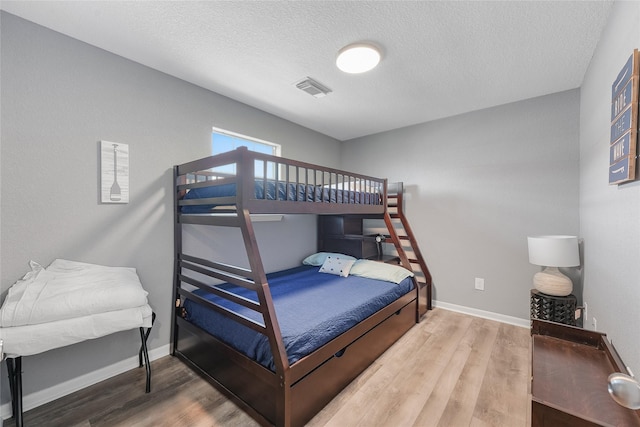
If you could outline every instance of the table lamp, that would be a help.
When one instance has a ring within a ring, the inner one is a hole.
[[[539,291],[545,294],[555,296],[566,296],[572,293],[572,283],[571,279],[559,271],[557,267],[574,267],[580,265],[578,245],[578,241],[576,236],[557,235],[540,236],[528,237],[528,242],[529,262],[534,265],[545,266],[543,270],[535,274],[533,280],[534,287]]]

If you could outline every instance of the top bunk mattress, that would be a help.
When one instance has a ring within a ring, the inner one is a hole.
[[[319,266],[301,266],[267,275],[275,309],[289,363],[294,363],[412,290],[413,284],[411,278],[404,279],[399,284],[357,276],[344,277],[319,272]],[[275,366],[267,337],[220,314],[202,305],[187,299],[184,304],[187,313],[186,320],[206,331],[274,372]],[[263,324],[262,314],[200,290],[195,292],[213,302]],[[257,301],[255,292],[229,284],[217,285],[243,297]]]
[[[381,194],[377,192],[357,191],[329,188],[325,186],[279,182],[272,180],[254,179],[253,198],[259,200],[337,203],[373,205],[381,205]],[[194,200],[227,197],[236,197],[237,191],[235,182],[221,185],[193,188],[187,192],[183,200]],[[194,214],[211,213],[217,207],[226,205],[211,203],[207,204],[184,205],[180,207],[180,212],[186,214]]]

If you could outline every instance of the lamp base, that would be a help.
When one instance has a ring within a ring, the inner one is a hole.
[[[557,267],[546,267],[544,270],[535,274],[533,280],[534,287],[539,291],[545,294],[555,296],[566,296],[572,293],[572,289],[573,285],[571,280],[565,275],[560,272]]]

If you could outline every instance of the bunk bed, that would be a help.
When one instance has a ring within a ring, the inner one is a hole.
[[[418,287],[412,273],[387,282],[387,264],[363,260],[354,261],[346,254],[317,253],[307,258],[304,265],[266,275],[251,221],[251,214],[359,215],[380,218],[387,214],[387,180],[249,151],[243,146],[236,150],[186,163],[174,167],[175,212],[174,319],[172,323],[173,354],[209,381],[262,425],[300,426],[305,424],[348,384],[419,320]],[[249,267],[241,267],[183,252],[183,228],[185,224],[239,228],[246,251]],[[318,272],[330,256],[346,262],[355,271],[358,264],[361,275],[345,277]],[[360,302],[342,304],[346,299],[336,288],[359,288],[378,301],[376,307]],[[285,298],[291,289],[311,295],[315,312],[307,316],[318,321],[308,327],[300,320],[311,306]],[[326,301],[330,306],[343,305],[348,319],[344,323],[320,302]],[[307,329],[315,329],[317,333],[331,329],[330,334],[315,338]],[[400,264],[410,270],[407,258],[401,250]]]

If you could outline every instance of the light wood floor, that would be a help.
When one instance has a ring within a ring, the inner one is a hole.
[[[529,425],[530,330],[440,309],[434,309],[330,403],[309,423],[307,427],[404,426],[426,427],[431,426],[474,426],[525,427]],[[25,426],[54,426],[77,427],[100,426],[123,426],[254,427],[256,423],[176,358],[168,356],[152,362],[152,392],[144,394],[144,368],[133,370],[27,412],[24,418]],[[4,426],[14,426],[13,419],[5,421]]]

